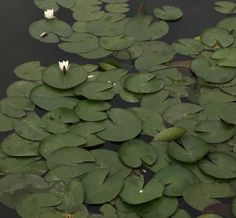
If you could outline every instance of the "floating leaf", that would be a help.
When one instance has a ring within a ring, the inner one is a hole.
[[[223,48],[225,49],[220,49],[213,53],[212,58],[216,60],[217,65],[221,66],[230,67],[236,67],[236,48]]]
[[[135,40],[138,41],[153,40],[158,39],[162,37],[168,33],[169,29],[168,25],[166,22],[162,21],[158,21],[152,22],[153,18],[151,16],[143,15],[138,15],[140,16],[136,16],[130,19],[125,27],[125,32],[127,36],[130,36],[135,37]]]
[[[220,202],[220,201],[216,199],[221,198],[225,198],[229,197],[234,196],[234,193],[229,184],[225,183],[201,183],[197,184],[194,184],[190,186],[184,191],[184,195],[183,195],[185,202],[191,206],[192,207],[200,211],[201,211],[208,206]]]
[[[120,194],[121,199],[125,202],[132,205],[145,203],[161,197],[164,189],[164,187],[161,182],[157,179],[153,178],[144,186],[144,178],[141,176],[136,176],[132,175],[127,178],[126,179],[122,190]]]
[[[182,143],[180,144],[173,142],[168,146],[168,153],[175,159],[179,161],[190,163],[196,162],[197,161],[201,159],[206,155],[209,150],[209,145],[204,141],[199,138],[194,136],[190,136],[186,135],[181,138]]]
[[[114,4],[110,3],[111,4],[107,4],[105,7],[106,10],[112,13],[125,13],[129,11],[129,5],[126,3],[118,3]]]
[[[85,202],[91,204],[100,204],[111,201],[113,199],[118,195],[123,185],[123,177],[118,173],[117,173],[110,175],[109,171],[110,170],[105,168],[101,168],[92,171],[86,174],[81,180],[84,186],[85,192]]]
[[[128,166],[133,168],[137,168],[141,166],[143,161],[146,165],[151,165],[155,163],[157,159],[157,155],[156,151],[152,145],[147,143],[142,140],[138,139],[133,139],[122,144],[120,149],[119,152],[120,159]]]
[[[59,9],[59,5],[60,6],[67,8],[71,8],[75,3],[75,0],[34,0],[35,5],[41,9],[45,10],[51,8],[49,9],[54,8],[52,9],[57,10]]]
[[[47,67],[43,74],[42,78],[43,80],[46,84],[55,88],[62,89],[69,89],[79,85],[84,82],[87,78],[87,73],[82,67],[78,65],[72,64],[70,68],[67,72],[62,72],[57,64],[55,65],[54,65]]]
[[[225,14],[231,14],[236,13],[236,3],[229,1],[217,1],[216,3],[215,1],[215,6],[214,8],[217,12]]]
[[[235,169],[236,163],[236,158],[234,158],[231,156],[223,152],[214,152],[208,155],[209,159],[210,160],[202,160],[199,164],[200,169],[206,174],[216,178],[225,179],[232,179],[236,177],[236,173]]]
[[[170,127],[172,128],[168,128],[163,130],[154,137],[154,140],[157,141],[165,142],[166,141],[172,141],[177,139],[186,133],[187,131],[186,129],[178,127]]]
[[[170,21],[176,20],[180,19],[183,15],[183,13],[181,9],[175,6],[167,5],[165,5],[161,8],[155,8],[153,12],[156,17],[163,20]]]
[[[86,143],[85,139],[77,135],[70,133],[65,133],[63,134],[54,134],[47,137],[42,141],[40,143],[40,148],[39,146],[40,153],[44,158],[48,158],[53,152],[59,149],[67,147],[75,147],[80,146]]]
[[[139,119],[132,113],[126,110],[117,108],[112,108],[107,112],[110,119],[110,120],[105,121],[101,124],[103,125],[105,129],[97,134],[97,136],[98,136],[105,140],[110,141],[117,141],[115,142],[130,140],[128,139],[132,139],[138,135],[141,131],[141,123]]]
[[[191,218],[191,216],[186,210],[182,209],[178,209],[171,217],[172,218]]]
[[[7,116],[1,113],[0,114],[0,132],[6,132],[12,130],[14,125],[14,120],[16,119]]]

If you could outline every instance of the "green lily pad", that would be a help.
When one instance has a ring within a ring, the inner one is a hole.
[[[99,41],[97,37],[91,34],[87,33],[73,33],[70,38],[64,39],[66,42],[61,43],[58,45],[61,50],[71,53],[75,53],[78,54],[83,53],[90,52],[98,48],[99,46]]]
[[[180,165],[171,165],[161,170],[154,175],[154,178],[159,180],[163,185],[165,185],[164,195],[169,196],[182,196],[185,189],[198,181],[193,173],[188,169]]]
[[[225,49],[220,49],[213,53],[212,58],[216,60],[217,65],[227,67],[236,67],[236,48],[223,48]]]
[[[82,145],[86,143],[85,139],[77,135],[70,133],[64,133],[62,134],[54,134],[47,137],[42,141],[40,143],[39,149],[42,156],[47,159],[52,153],[59,149],[67,147],[77,147]]]
[[[137,116],[130,112],[124,109],[115,108],[111,108],[107,113],[108,113],[109,120],[104,121],[102,124],[103,125],[105,129],[98,133],[97,132],[97,136],[105,140],[110,141],[116,141],[114,142],[124,141],[132,139],[138,135],[141,131],[142,125],[141,127],[141,122],[137,117]]]
[[[110,3],[105,6],[106,11],[113,13],[125,13],[129,11],[129,4],[125,3],[114,3],[116,4],[112,3]]]
[[[103,47],[105,49],[114,51],[126,49],[133,45],[135,41],[134,37],[120,36],[113,36],[109,37],[101,37],[100,42],[101,47]]]
[[[164,118],[168,123],[173,124],[174,124],[178,121],[182,119],[192,115],[193,114],[197,113],[203,109],[203,108],[198,105],[189,103],[183,103],[179,104],[173,105],[167,108],[164,113]]]
[[[203,79],[208,82],[215,83],[219,83],[219,84],[228,82],[234,78],[235,76],[235,72],[234,68],[224,67],[217,66],[215,62],[213,61],[201,58],[198,58],[194,60],[191,65],[191,69],[196,75],[197,76]]]
[[[136,16],[130,19],[125,27],[125,32],[127,36],[129,36],[134,37],[136,41],[154,40],[162,37],[168,33],[169,29],[168,25],[166,22],[162,21],[157,21],[153,22],[153,18],[151,16],[143,15],[138,15],[140,16]]]
[[[81,85],[75,89],[75,94],[78,96],[83,96],[88,99],[91,100],[109,100],[113,98],[115,94],[112,90],[113,86],[112,84],[106,82],[102,82],[90,81],[92,82],[87,82]]]
[[[178,209],[171,217],[172,218],[191,218],[191,216],[186,210],[182,209]]]
[[[119,14],[106,13],[104,16],[99,19],[95,21],[90,22],[86,25],[87,31],[97,36],[115,36],[120,35],[124,32],[124,28],[128,20],[123,18],[126,16]]]
[[[72,64],[70,68],[67,72],[62,72],[57,64],[56,65],[52,65],[46,68],[46,69],[43,74],[42,78],[45,83],[50,86],[54,88],[63,89],[69,89],[79,85],[84,82],[87,78],[87,73],[82,67],[78,65]]]
[[[15,119],[11,117],[9,117],[1,113],[0,114],[0,132],[6,132],[12,130],[14,125],[14,121]]]
[[[49,169],[52,169],[58,166],[60,166],[72,164],[77,164],[87,162],[94,162],[95,159],[94,158],[92,154],[88,151],[84,149],[75,147],[62,147],[62,148],[57,150],[50,154],[47,158],[47,165]]]
[[[183,38],[181,39],[179,39],[177,43],[173,43],[172,45],[176,51],[178,53],[182,55],[191,56],[189,57],[194,57],[199,54],[203,50],[203,46],[201,42],[197,40],[193,39]]]
[[[101,47],[100,47],[96,48],[96,49],[86,53],[80,53],[79,55],[87,59],[96,59],[106,57],[110,55],[111,53],[112,55],[112,51],[107,50]]]
[[[51,8],[49,9],[54,9],[56,12],[59,8],[59,6],[61,6],[69,9],[69,8],[73,7],[74,3],[75,5],[75,0],[34,0],[35,5],[41,9],[45,10]]]
[[[163,193],[164,187],[162,183],[158,179],[152,178],[144,187],[144,180],[143,176],[135,176],[133,175],[126,178],[123,188],[120,194],[121,199],[125,202],[132,205],[140,204],[151,201],[153,200],[161,197]]]
[[[217,27],[213,27],[204,31],[201,36],[201,41],[205,44],[210,47],[213,47],[217,45],[218,44],[224,48],[230,46],[234,41],[234,37],[229,32],[224,29]]]
[[[174,214],[177,209],[178,205],[178,201],[177,198],[169,197],[162,197],[158,199],[151,202],[150,202],[135,206],[135,212],[140,216],[144,218],[154,218],[158,217],[163,218],[167,218]]]
[[[235,127],[233,126],[228,125],[220,121],[214,120],[212,120],[207,121],[203,121],[198,124],[195,128],[195,130],[198,134],[198,136],[208,143],[221,143],[226,141],[232,137],[234,135],[235,131]]]
[[[199,164],[200,169],[206,174],[216,178],[225,179],[232,179],[236,177],[236,173],[235,169],[236,163],[236,158],[234,158],[231,156],[223,152],[214,152],[208,155],[209,159],[210,160],[202,160]]]
[[[38,142],[34,142],[20,137],[14,133],[5,138],[2,143],[1,145],[2,151],[6,154],[10,156],[21,157],[39,156],[38,147],[39,143]]]
[[[167,141],[171,141],[175,140],[179,138],[187,132],[187,130],[183,128],[177,127],[170,127],[172,128],[168,128],[163,130],[154,137],[154,141],[159,141],[163,142]]]
[[[55,43],[59,42],[59,37],[70,37],[73,31],[70,25],[64,22],[57,19],[48,20],[46,19],[41,19],[43,20],[36,21],[29,26],[29,34],[34,38],[41,41],[42,42],[51,43]],[[44,33],[48,34],[44,37],[43,37],[40,35]]]
[[[163,20],[170,21],[176,20],[180,19],[183,15],[183,13],[181,9],[175,6],[167,5],[165,5],[161,8],[155,8],[153,12],[156,17]]]
[[[81,136],[84,138],[85,138],[86,142],[85,146],[88,147],[93,146],[100,145],[104,143],[105,143],[105,141],[95,135],[96,133],[100,132],[105,129],[104,128],[100,123],[96,122],[82,122],[77,124],[73,126],[72,126],[71,130],[72,132]]]
[[[16,120],[14,124],[14,129],[17,135],[18,135],[26,139],[34,141],[40,141],[49,135],[49,133],[43,129],[44,125],[44,124],[42,120],[33,112],[29,112],[26,117],[21,120]]]
[[[185,202],[191,206],[192,207],[200,211],[204,209],[208,206],[220,202],[220,201],[216,199],[231,197],[235,195],[233,191],[228,183],[197,183],[199,184],[194,184],[186,188],[183,195]]]
[[[194,136],[190,136],[186,135],[187,136],[183,136],[181,140],[182,142],[181,144],[175,143],[177,142],[172,142],[168,147],[168,153],[176,160],[188,163],[192,163],[202,159],[208,152],[209,150],[209,145],[204,141],[199,138]]]
[[[147,73],[138,73],[136,74],[132,74],[127,77],[125,81],[125,88],[129,91],[131,92],[144,94],[156,92],[160,90],[164,87],[164,81],[159,79],[155,74]]]
[[[35,88],[38,84],[35,82],[27,81],[23,80],[19,80],[11,84],[7,89],[7,96],[10,97],[26,97],[28,98],[33,88]]]
[[[218,1],[213,5],[215,5],[214,9],[218,12],[220,13],[227,14],[231,14],[236,13],[236,3],[229,1]]]
[[[236,30],[236,18],[234,17],[227,17],[223,19],[217,24],[218,27],[223,28],[229,31],[233,31]]]
[[[76,105],[78,100],[72,97],[74,96],[73,91],[69,90],[65,90],[65,91],[52,88],[48,86],[44,85],[40,85],[38,86],[32,90],[30,97],[31,101],[38,107],[48,111],[52,111],[59,108],[66,108],[73,109]]]
[[[91,151],[91,152],[94,156],[97,164],[98,164],[103,167],[109,167],[111,173],[112,172],[114,171],[114,173],[119,172],[124,178],[128,176],[130,174],[131,170],[130,168],[123,164],[119,158],[119,157],[118,153],[110,150],[104,149],[96,149]]]
[[[156,151],[152,145],[145,142],[145,141],[138,139],[134,139],[123,143],[119,151],[119,156],[123,163],[124,163],[128,166],[133,168],[137,168],[141,166],[143,162],[148,165],[151,165],[155,163],[158,157]]]
[[[38,61],[30,61],[32,62],[27,62],[20,65],[15,68],[14,71],[17,77],[18,77],[25,80],[36,81],[40,81],[42,76],[43,70],[44,72],[45,67],[41,66],[40,62]]]
[[[107,110],[111,108],[111,105],[107,102],[100,101],[82,100],[84,101],[79,101],[77,106],[74,109],[79,118],[85,121],[99,121],[107,119],[106,109]]]
[[[24,97],[9,97],[2,99],[0,102],[0,109],[1,113],[7,116],[15,118],[19,118],[25,116],[28,111],[33,111],[35,107],[31,102],[30,100]]]
[[[85,203],[94,204],[101,204],[107,202],[109,202],[115,198],[119,193],[120,192],[123,185],[123,177],[119,174],[121,173],[110,174],[109,169],[105,168],[100,168],[87,173],[81,180],[84,186],[85,194]]]

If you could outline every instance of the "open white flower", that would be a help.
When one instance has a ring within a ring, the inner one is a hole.
[[[48,9],[44,11],[44,15],[46,19],[54,19],[55,18],[54,13],[54,9]]]
[[[66,72],[69,70],[71,65],[68,60],[66,61],[62,60],[64,61],[60,61],[58,62],[60,70],[65,73]]]

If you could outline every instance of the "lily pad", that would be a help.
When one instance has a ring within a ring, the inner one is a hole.
[[[87,73],[82,67],[78,65],[72,64],[70,68],[67,72],[62,72],[59,67],[58,65],[54,65],[47,67],[43,74],[42,78],[45,83],[50,86],[59,89],[69,89],[79,85],[84,82],[87,78]]]
[[[109,5],[108,3],[105,7],[105,8],[108,12],[115,13],[125,13],[129,11],[129,4],[125,3],[114,3],[116,4],[111,3]]]
[[[41,9],[45,10],[51,8],[55,10],[56,12],[59,8],[59,6],[66,7],[64,8],[69,8],[73,7],[74,3],[75,5],[75,0],[34,0],[35,5]]]
[[[122,190],[120,194],[121,199],[125,202],[132,205],[140,204],[151,201],[153,200],[161,197],[163,193],[164,187],[162,183],[158,179],[152,178],[144,187],[144,180],[143,176],[137,176],[133,175],[126,178],[126,179]]]
[[[227,67],[236,67],[236,48],[232,47],[233,48],[228,48],[220,49],[213,53],[212,58],[216,60],[217,65]]]
[[[96,135],[103,139],[109,141],[113,141],[117,142],[124,141],[132,139],[138,135],[141,131],[142,125],[141,127],[141,122],[137,117],[137,116],[130,112],[124,109],[115,108],[111,108],[107,113],[108,113],[109,120],[104,121],[102,124],[103,125],[105,129],[98,133]]]
[[[236,173],[235,169],[236,163],[236,158],[234,158],[231,156],[223,152],[214,152],[208,155],[209,160],[206,159],[201,161],[199,164],[200,169],[206,174],[216,178],[225,179],[232,179],[236,177]]]
[[[183,128],[177,127],[170,127],[172,128],[168,128],[163,130],[154,137],[154,141],[159,141],[163,142],[167,141],[171,141],[175,140],[179,138],[187,132],[187,130]]]
[[[183,15],[183,13],[181,9],[175,6],[167,5],[165,5],[161,8],[155,8],[153,12],[156,17],[163,20],[170,21],[176,20],[180,19]]]
[[[182,142],[181,144],[175,143],[177,142],[172,142],[168,147],[168,153],[176,160],[188,163],[192,163],[202,159],[208,152],[210,148],[208,144],[204,141],[199,138],[194,136],[190,136],[186,135],[187,136],[183,136],[181,140]]]
[[[217,12],[225,14],[231,14],[236,13],[236,3],[229,1],[217,1],[216,3],[215,1],[215,6],[214,8]]]
[[[14,121],[15,119],[11,117],[9,117],[1,113],[0,114],[0,132],[6,132],[12,130],[14,125]]]
[[[158,157],[156,151],[152,145],[145,142],[145,141],[138,139],[133,139],[122,144],[120,149],[119,152],[119,156],[123,163],[124,163],[128,166],[133,168],[137,168],[141,166],[143,161],[146,165],[151,165],[155,163]]]
[[[77,7],[74,7],[73,17],[78,21],[87,22],[95,21],[104,16],[105,13],[102,9],[101,11],[101,7],[96,5],[82,5],[81,4],[79,8],[78,6],[80,5],[75,6]]]

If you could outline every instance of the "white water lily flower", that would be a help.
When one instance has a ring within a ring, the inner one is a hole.
[[[64,61],[60,61],[58,62],[60,70],[65,73],[66,72],[68,71],[71,65],[68,60],[66,61],[62,60]]]
[[[54,9],[48,9],[44,11],[44,15],[46,19],[54,19],[55,18],[54,13]]]

